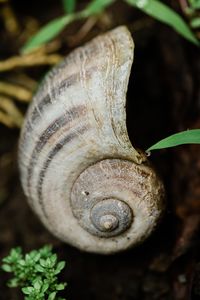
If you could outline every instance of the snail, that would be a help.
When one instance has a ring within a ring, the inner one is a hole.
[[[19,145],[19,165],[22,185],[30,205],[46,227],[58,238],[82,250],[104,254],[109,254],[124,250],[139,244],[148,237],[158,222],[163,211],[164,205],[164,189],[163,184],[143,153],[133,148],[127,133],[125,105],[128,82],[133,59],[134,44],[130,33],[125,26],[121,26],[95,38],[84,46],[76,49],[47,75],[33,99],[29,107],[21,133]]]

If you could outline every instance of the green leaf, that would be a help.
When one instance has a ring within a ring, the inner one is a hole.
[[[41,266],[45,268],[47,267],[47,261],[48,257],[45,261],[45,259],[40,259],[39,261]]]
[[[195,17],[197,18],[193,18],[190,23],[191,27],[195,29],[200,27],[200,17]]]
[[[45,268],[38,264],[35,265],[35,270],[39,272],[44,272],[45,269],[43,269]]]
[[[192,129],[194,130],[189,130],[177,133],[170,136],[164,139],[163,139],[150,147],[146,150],[148,151],[166,148],[173,147],[180,145],[187,144],[200,144],[200,129]]]
[[[56,289],[57,291],[64,290],[64,289],[66,285],[67,284],[61,283],[56,285]]]
[[[26,287],[22,288],[23,293],[28,295],[32,293],[34,290],[34,288],[30,286],[28,287]]]
[[[8,281],[8,286],[14,288],[12,287],[16,287],[20,286],[20,282],[19,282],[18,278],[14,278]]]
[[[63,261],[62,261],[58,263],[55,271],[55,274],[59,274],[61,271],[65,266],[65,262]]]
[[[34,259],[37,254],[37,251],[36,250],[32,250],[29,254],[30,258],[33,259]]]
[[[195,9],[200,9],[200,0],[189,0],[189,4]]]
[[[35,35],[25,44],[21,50],[22,53],[26,53],[33,49],[37,48],[42,45],[51,40],[61,32],[67,24],[68,24],[73,20],[74,16],[73,15],[70,15],[66,16],[60,17],[51,21],[46,25],[40,29],[38,33]]]
[[[92,15],[101,13],[105,8],[112,4],[115,0],[93,0],[93,2],[92,0],[86,8],[85,11],[85,17]]]
[[[41,289],[42,292],[45,293],[49,287],[49,284],[48,283],[44,283]]]
[[[50,267],[54,267],[56,263],[57,259],[57,255],[55,254],[53,254],[50,258]]]
[[[25,260],[21,259],[18,261],[19,266],[20,265],[23,266],[27,265],[26,264]]]
[[[46,266],[47,268],[51,268],[52,266],[50,257],[49,256],[46,260]]]
[[[5,258],[6,260],[7,258],[7,262],[10,261],[8,262],[13,262],[13,263],[17,261],[22,258],[22,249],[19,247],[15,247],[17,248],[13,248],[10,252],[10,255]]]
[[[11,250],[11,256],[18,257],[20,254],[21,256],[22,251],[21,247],[17,247]]]
[[[48,300],[54,300],[56,296],[56,292],[53,292],[49,295]]]
[[[12,272],[13,270],[13,269],[10,265],[6,264],[3,264],[1,268],[2,268],[3,271],[8,272]]]
[[[30,262],[32,260],[30,254],[25,254],[25,259],[26,263]]]
[[[76,0],[62,0],[63,6],[64,9],[66,13],[70,14],[74,12],[76,7]]]
[[[40,253],[36,253],[36,254],[32,256],[32,260],[33,259],[35,263],[38,262],[41,256],[41,254]]]
[[[200,45],[199,41],[197,39],[185,21],[178,14],[165,4],[157,0],[125,0],[127,3],[131,5],[136,7],[152,17],[172,27],[173,28],[186,39],[198,46]]]
[[[52,253],[52,246],[48,245],[47,245],[42,248],[38,250],[41,256],[41,257],[45,258],[51,255]]]
[[[37,278],[36,280],[35,278],[35,282],[34,280],[33,285],[34,289],[39,291],[41,289],[42,285],[42,280]]]

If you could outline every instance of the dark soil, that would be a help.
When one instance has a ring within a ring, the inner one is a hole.
[[[166,188],[167,198],[167,208],[164,216],[157,229],[148,240],[136,248],[126,252],[111,256],[103,256],[85,253],[79,251],[57,240],[45,229],[29,207],[23,194],[20,183],[17,168],[17,143],[19,134],[19,130],[11,130],[0,124],[0,195],[2,199],[0,203],[0,258],[6,256],[11,248],[19,245],[26,251],[39,248],[45,244],[52,244],[60,259],[67,260],[67,266],[61,276],[61,280],[69,282],[64,295],[67,299],[118,300],[162,300],[177,300],[200,299],[200,256],[199,252],[200,206],[200,146],[196,145],[185,146],[154,152],[150,158],[163,179]],[[146,149],[156,141],[178,131],[194,128],[200,128],[200,62],[199,49],[185,41],[172,30],[156,22],[149,22],[149,26],[144,25],[138,30],[134,32],[134,19],[143,20],[144,16],[118,3],[111,11],[113,27],[119,24],[127,24],[132,31],[136,46],[134,63],[129,85],[127,110],[129,134],[134,145],[142,149]],[[56,16],[61,12],[61,8],[55,8],[57,1],[46,1],[42,5],[40,1],[13,1],[13,6],[23,26],[23,19],[27,16],[32,16],[44,22]],[[6,282],[9,276],[0,271],[0,300],[14,300],[23,299],[22,294],[15,289],[6,288]],[[1,60],[15,54],[16,47],[11,48],[11,37],[5,37],[6,33],[0,29],[1,51]],[[47,69],[36,68],[29,71],[29,75],[39,79]],[[97,25],[93,30],[82,42],[102,31]],[[60,52],[65,53],[71,50],[64,45]],[[68,29],[72,32],[81,24],[76,24]],[[5,160],[7,153],[10,157],[6,163]],[[3,81],[4,72],[0,76]]]

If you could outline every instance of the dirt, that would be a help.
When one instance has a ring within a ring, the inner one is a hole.
[[[150,159],[158,171],[164,182],[166,190],[166,211],[158,227],[148,240],[136,248],[122,253],[110,256],[104,256],[84,253],[63,243],[52,236],[43,226],[31,210],[28,205],[21,187],[17,165],[17,144],[20,130],[10,129],[0,125],[0,248],[0,259],[9,253],[10,248],[20,245],[25,251],[39,248],[45,244],[52,244],[59,258],[67,261],[67,265],[60,278],[69,283],[63,295],[68,299],[125,300],[158,300],[179,300],[200,299],[200,256],[199,252],[200,206],[200,145],[181,146],[173,149],[166,149],[152,153]],[[138,148],[145,149],[160,139],[178,131],[194,128],[200,128],[200,66],[199,49],[181,38],[171,29],[156,22],[150,21],[148,26],[144,24],[139,30],[133,31],[135,19],[146,22],[144,15],[132,11],[124,5],[118,4],[113,8],[112,21],[112,27],[121,24],[127,24],[132,31],[136,46],[135,59],[129,84],[127,112],[128,118],[128,129],[131,140]],[[44,9],[44,16],[41,15],[40,1],[31,2],[30,6],[24,2],[12,1],[17,16],[23,20],[27,15],[45,21],[61,12],[60,8],[55,9],[55,1],[44,1],[49,8],[49,15]],[[11,300],[24,299],[19,291],[5,287],[9,276],[0,270],[0,300]],[[0,34],[3,38],[1,60],[14,54],[17,46],[10,50],[12,37],[6,37],[1,29]],[[36,68],[29,71],[32,77],[39,79],[47,68]],[[80,43],[102,31],[101,26],[96,26]],[[71,51],[65,43],[61,49],[62,53]],[[73,31],[79,25],[75,24],[69,30]],[[0,76],[2,81],[5,75],[3,72]],[[26,106],[20,106],[25,110]]]

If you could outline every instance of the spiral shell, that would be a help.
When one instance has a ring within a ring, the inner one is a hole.
[[[51,71],[47,76],[36,94],[28,110],[21,134],[19,146],[19,162],[22,184],[30,205],[48,229],[56,236],[70,244],[86,251],[108,254],[126,249],[139,243],[149,235],[157,223],[163,209],[164,190],[160,179],[146,161],[146,157],[134,149],[131,144],[127,133],[125,108],[127,87],[133,59],[134,45],[130,34],[126,27],[122,26],[95,38],[84,46],[77,49],[67,56],[65,60]]]

